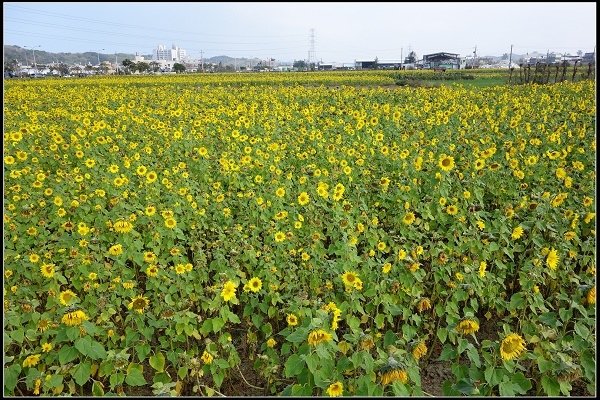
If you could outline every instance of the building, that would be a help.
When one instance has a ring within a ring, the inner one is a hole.
[[[153,55],[153,59],[156,61],[162,60],[169,61],[184,61],[187,56],[186,50],[178,47],[173,44],[169,50],[165,45],[160,45],[154,50]]]
[[[582,58],[582,64],[587,64],[585,65],[591,64],[595,64],[595,52],[590,52],[592,53],[585,53]]]
[[[377,59],[375,58],[376,59],[371,59],[355,60],[355,68],[356,70],[367,69],[375,69],[377,63]]]
[[[452,53],[442,52],[430,54],[423,56],[423,64],[425,68],[438,69],[438,68],[445,69],[461,69],[461,60],[458,54]]]
[[[400,69],[402,65],[402,61],[400,60],[378,60],[377,63],[377,69]]]

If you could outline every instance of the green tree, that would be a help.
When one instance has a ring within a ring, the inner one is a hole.
[[[135,65],[135,69],[141,73],[143,73],[149,70],[150,70],[150,66],[148,63],[141,61]]]
[[[124,59],[122,62],[122,64],[124,68],[124,72],[126,73],[130,73],[132,69],[134,71],[135,63],[129,59]]]
[[[181,73],[185,71],[186,69],[185,65],[184,65],[180,63],[175,63],[173,66],[173,70],[177,73]]]

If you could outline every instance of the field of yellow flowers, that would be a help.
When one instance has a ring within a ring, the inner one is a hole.
[[[442,384],[444,395],[561,395],[594,393],[596,380],[595,247],[595,82],[468,88],[458,85],[435,88],[377,88],[395,82],[391,73],[277,74],[139,77],[4,82],[4,395],[116,394],[197,395],[241,394],[253,390],[266,395],[423,395],[422,371],[430,362],[444,362],[452,377]]]

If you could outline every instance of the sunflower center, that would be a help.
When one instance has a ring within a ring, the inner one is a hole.
[[[502,348],[503,352],[510,354],[515,352],[518,348],[518,341],[516,340],[507,340],[509,341],[504,341],[502,344]]]
[[[444,158],[442,161],[442,165],[445,167],[448,167],[449,166],[451,162],[449,158]]]

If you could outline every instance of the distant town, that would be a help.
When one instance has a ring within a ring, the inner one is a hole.
[[[350,63],[328,62],[312,59],[288,61],[281,61],[274,58],[262,59],[233,58],[225,56],[213,57],[209,59],[188,57],[188,51],[173,44],[170,48],[160,43],[153,51],[151,55],[136,54],[119,58],[118,53],[113,56],[96,52],[96,63],[89,59],[90,53],[84,53],[87,57],[87,62],[77,61],[73,62],[59,61],[56,53],[43,52],[43,60],[39,47],[4,46],[4,77],[78,76],[128,74],[170,74],[190,72],[269,72],[302,71],[365,70],[469,69],[482,68],[501,69],[516,68],[540,64],[549,65],[587,65],[595,63],[595,52],[584,52],[580,50],[575,55],[550,52],[520,55],[506,53],[501,56],[477,56],[476,51],[466,56],[448,52],[440,52],[419,56],[412,50],[408,52],[407,56],[396,59],[362,58]],[[38,59],[36,62],[36,47],[38,52]],[[13,51],[9,54],[7,47]]]

